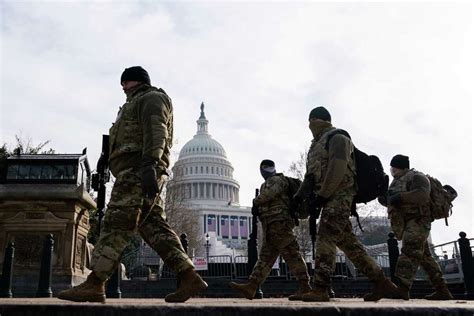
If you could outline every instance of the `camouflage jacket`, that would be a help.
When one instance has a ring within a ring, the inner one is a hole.
[[[400,194],[401,200],[400,206],[396,208],[389,205],[389,214],[391,215],[396,212],[403,216],[429,216],[430,214],[429,204],[430,198],[430,183],[427,177],[423,173],[419,172],[414,169],[411,169],[401,176],[393,180],[389,187],[388,193],[389,195]]]
[[[289,212],[288,181],[282,173],[278,173],[266,179],[266,180],[261,186],[259,196],[255,198],[254,202],[259,208],[259,217],[262,219],[268,219],[272,221],[279,220],[292,220]]]
[[[116,121],[110,129],[110,155],[109,162],[112,173],[116,175],[123,170],[134,167],[139,167],[143,156],[146,155],[157,161],[157,168],[163,171],[169,166],[169,161],[170,149],[172,145],[173,129],[173,110],[171,100],[163,90],[145,84],[141,84],[127,97],[127,101],[119,110]]]
[[[313,173],[315,181],[315,192],[323,197],[328,198],[339,196],[355,196],[356,192],[355,175],[355,163],[352,155],[354,148],[350,139],[343,135],[339,134],[335,135],[330,139],[328,149],[326,146],[329,134],[336,129],[333,126],[323,130],[319,139],[313,139],[311,146],[308,152],[307,159],[306,173]]]

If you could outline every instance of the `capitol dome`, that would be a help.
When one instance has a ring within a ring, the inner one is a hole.
[[[189,141],[188,141],[180,151],[179,160],[188,156],[201,155],[210,155],[222,157],[227,159],[225,151],[222,145],[218,141],[214,140],[208,132],[208,121],[205,116],[204,109],[204,105],[202,102],[201,107],[201,114],[197,122],[198,126],[197,134]]]
[[[209,134],[208,129],[209,122],[205,116],[204,105],[202,102],[200,116],[197,121],[197,131],[193,138],[186,143],[180,151],[179,157],[173,168],[173,179],[170,183],[170,189],[179,191],[184,200],[196,204],[219,205],[239,205],[239,184],[233,177],[234,168],[228,159],[225,151],[222,145]]]

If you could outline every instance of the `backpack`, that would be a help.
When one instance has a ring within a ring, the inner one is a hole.
[[[299,179],[287,176],[284,176],[285,178],[288,182],[288,193],[290,204],[289,203],[290,211],[290,215],[295,218],[298,219],[304,219],[308,218],[309,214],[303,207],[299,207],[295,210],[295,204],[293,201],[293,196],[295,195],[302,183],[303,182]]]
[[[443,186],[439,180],[429,175],[426,175],[429,180],[431,188],[430,195],[430,206],[431,216],[433,220],[440,219],[444,218],[446,226],[448,226],[448,222],[447,218],[452,214],[452,202],[457,196],[456,190],[449,185],[445,185]]]
[[[356,169],[356,174],[355,178],[357,186],[357,191],[351,209],[351,216],[355,216],[359,227],[363,233],[363,231],[356,208],[356,204],[361,203],[367,203],[375,199],[379,196],[385,196],[388,190],[389,178],[385,173],[380,160],[376,155],[368,155],[354,146],[353,158],[354,158]],[[341,134],[351,139],[351,138],[347,131],[341,129],[337,129],[329,133],[324,149],[329,150],[329,142],[334,135]]]
[[[357,192],[353,202],[358,203],[366,203],[371,201],[382,195],[387,195],[389,180],[388,175],[385,174],[380,159],[374,155],[368,155],[354,146],[354,157],[356,169],[356,174]],[[351,138],[347,131],[341,129],[337,129],[329,134],[325,147],[327,151],[329,148],[329,142],[333,136],[340,134],[344,135],[350,139]]]

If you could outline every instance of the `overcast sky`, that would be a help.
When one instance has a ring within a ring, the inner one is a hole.
[[[149,71],[153,84],[164,89],[172,98],[175,111],[175,148],[176,153],[195,134],[200,102],[205,102],[210,134],[223,145],[235,169],[234,175],[241,185],[241,205],[250,205],[254,190],[262,181],[257,168],[263,158],[273,158],[279,171],[285,171],[310,144],[311,136],[307,121],[309,110],[318,105],[325,105],[332,114],[334,125],[349,130],[357,147],[368,153],[378,155],[388,172],[390,158],[397,153],[409,154],[412,166],[452,185],[460,192],[448,227],[441,221],[434,223],[432,236],[435,243],[455,240],[462,229],[474,238],[472,155],[473,58],[474,54],[473,6],[469,3],[453,4],[340,3],[248,2],[233,2],[83,1],[0,1],[1,19],[1,88],[0,137],[2,143],[14,144],[14,135],[20,133],[36,142],[51,140],[51,147],[62,153],[76,153],[87,147],[89,160],[95,166],[101,146],[101,134],[107,132],[125,98],[118,81],[125,66],[140,65]]]

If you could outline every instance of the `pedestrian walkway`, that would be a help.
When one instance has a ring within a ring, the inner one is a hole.
[[[382,300],[378,302],[364,302],[360,299],[336,299],[327,303],[317,303],[291,302],[286,299],[275,298],[258,300],[253,300],[226,298],[221,299],[193,298],[185,303],[177,304],[166,304],[163,299],[108,299],[106,304],[94,303],[76,303],[64,301],[54,298],[16,298],[14,299],[0,299],[0,316],[7,316],[23,315],[28,316],[44,315],[59,316],[92,316],[115,315],[125,316],[152,315],[210,315],[217,316],[257,315],[261,316],[294,315],[300,316],[313,315],[349,315],[353,316],[410,315],[436,316],[455,315],[470,316],[474,315],[474,301],[459,300],[447,301],[430,301],[417,299],[408,301],[392,300]]]

